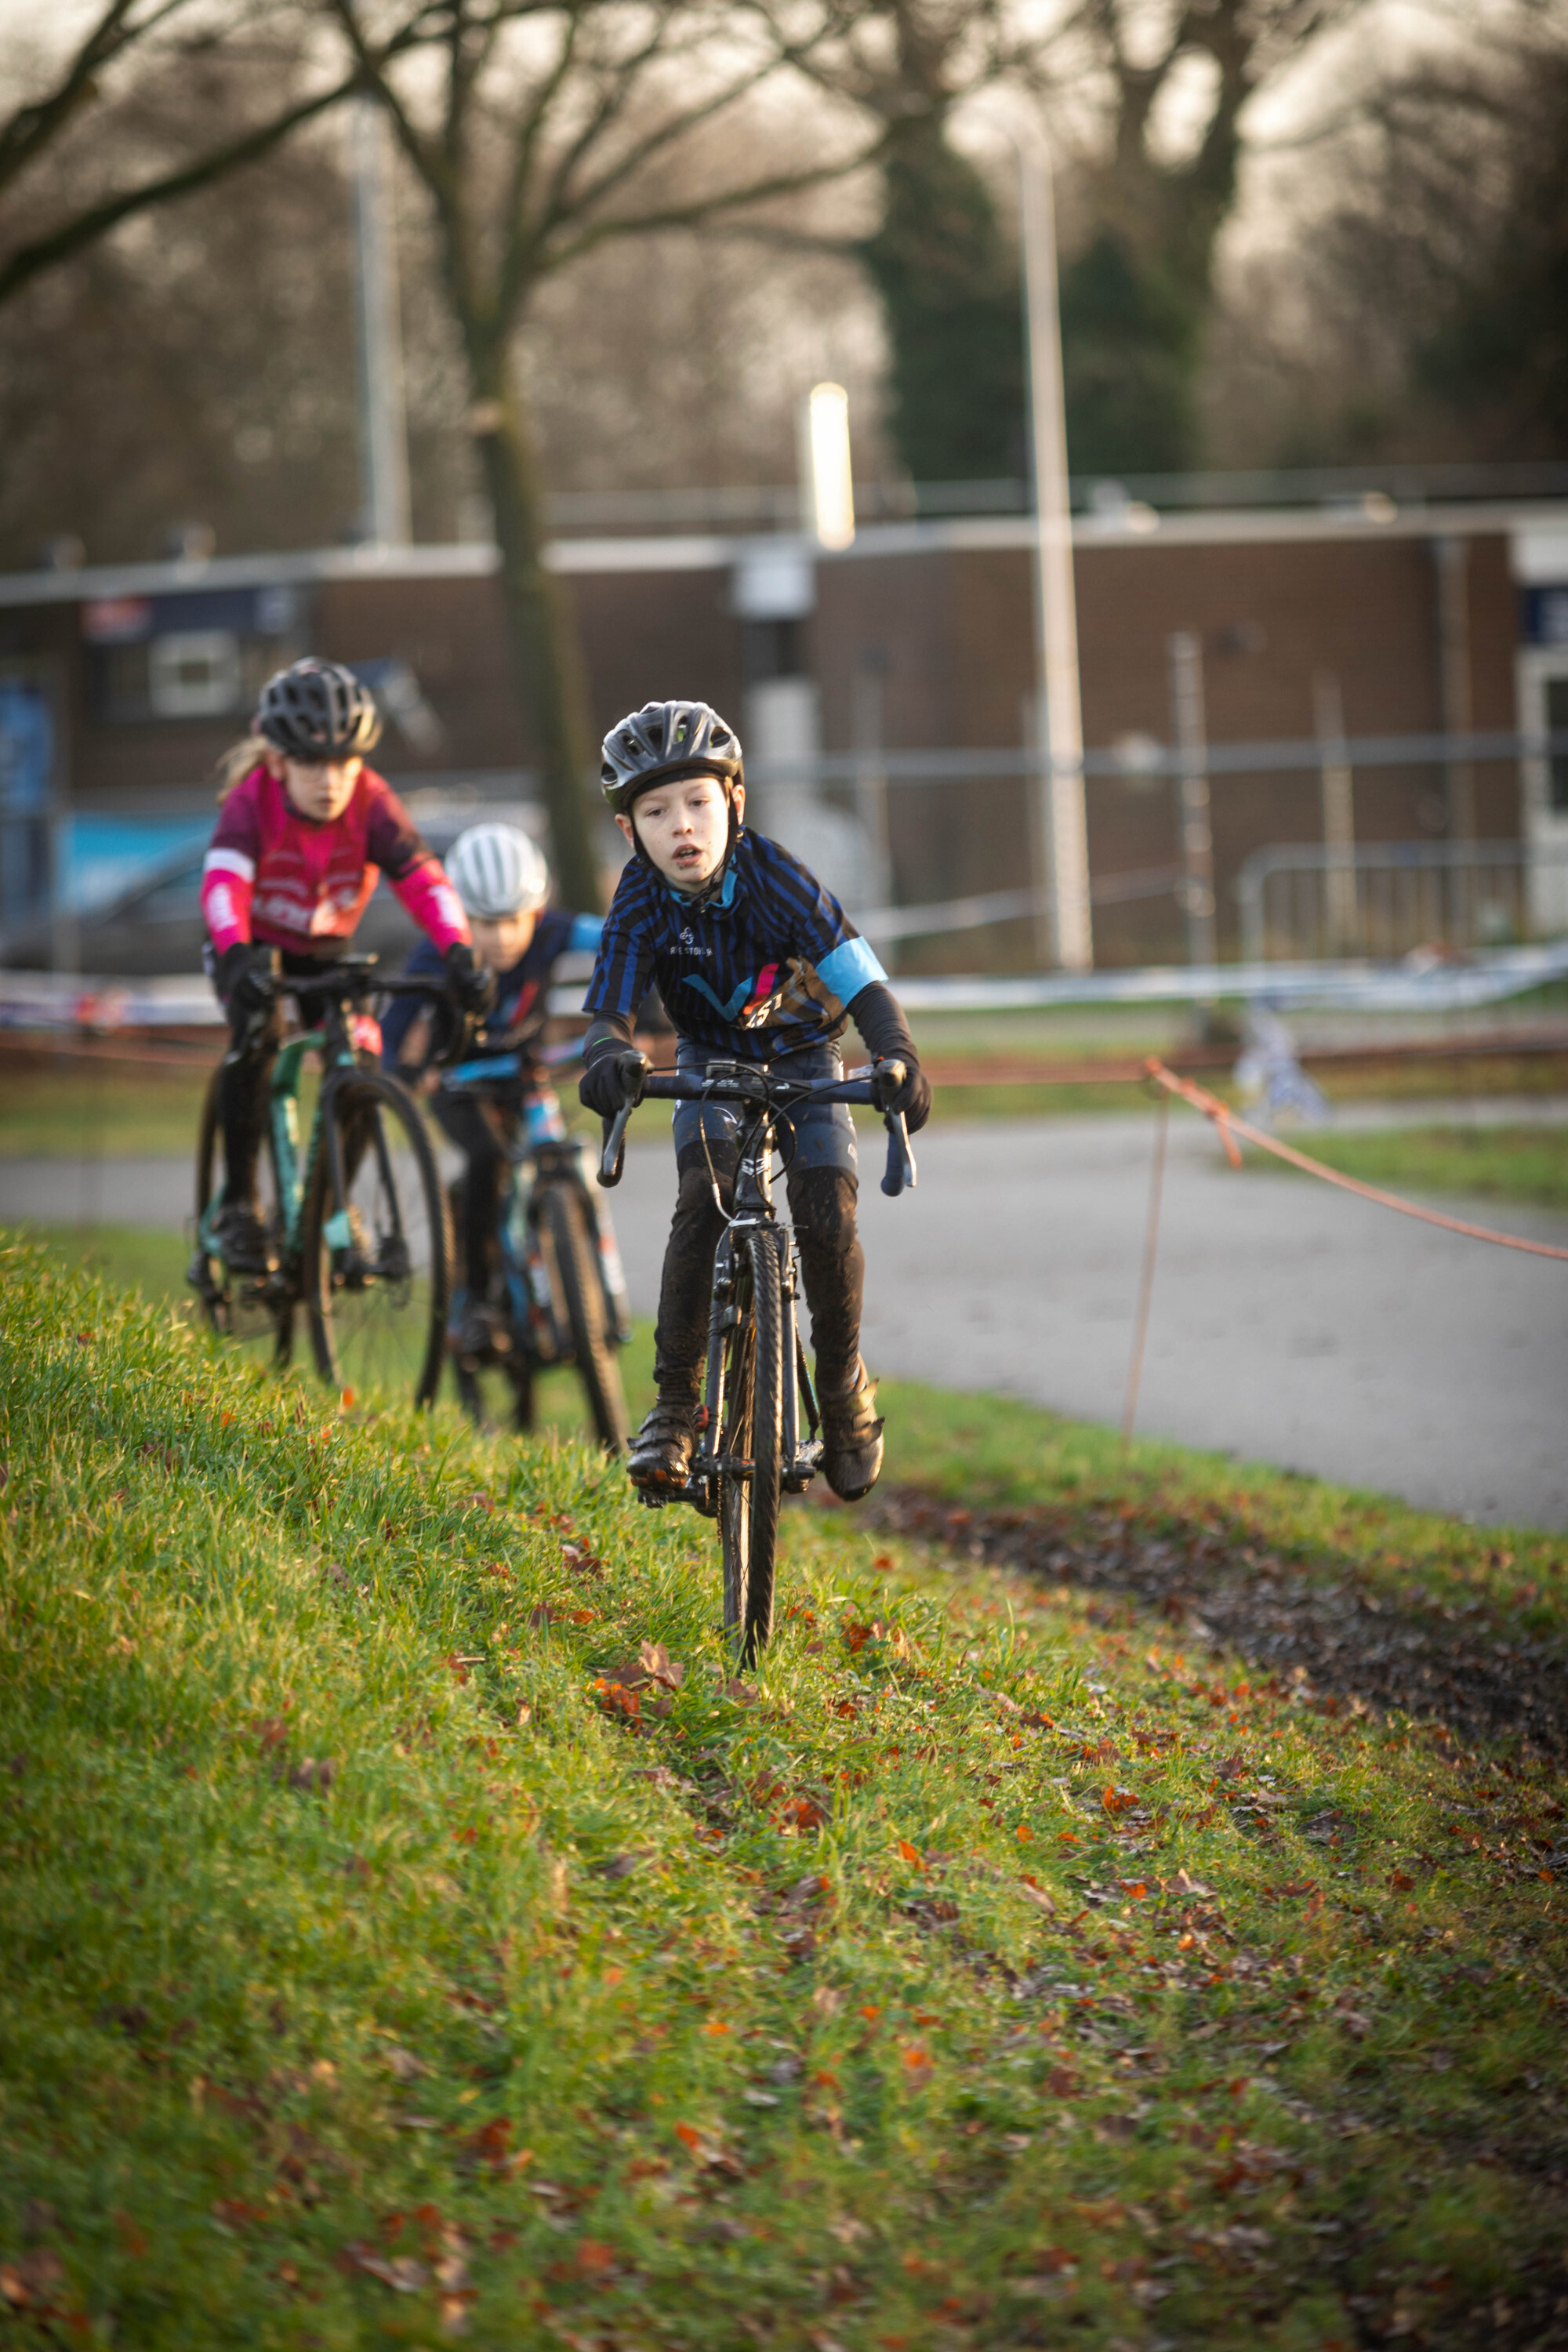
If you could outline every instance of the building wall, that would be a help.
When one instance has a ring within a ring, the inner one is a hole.
[[[1436,566],[1423,531],[1324,533],[1248,518],[1201,530],[1178,523],[1152,537],[1079,545],[1076,560],[1085,741],[1093,748],[1169,736],[1168,637],[1177,628],[1200,635],[1211,741],[1312,737],[1314,676],[1336,677],[1350,736],[1438,732],[1443,714]],[[1026,544],[963,532],[878,531],[816,566],[816,608],[800,626],[800,657],[819,692],[824,747],[849,751],[874,733],[890,749],[1014,748],[1025,740],[1034,678],[1032,567]],[[514,704],[500,582],[473,563],[420,576],[334,576],[321,559],[300,559],[296,640],[345,661],[398,656],[410,664],[443,727],[442,743],[417,754],[391,732],[379,760],[394,776],[527,771],[535,749]],[[595,727],[601,731],[644,699],[700,694],[740,720],[753,651],[733,610],[729,549],[711,542],[687,559],[621,546],[600,561],[576,550],[561,583],[581,628]],[[47,656],[59,681],[73,791],[87,803],[149,803],[202,783],[241,725],[237,718],[108,725],[92,702],[79,604],[26,600],[25,583],[1,583],[0,656]],[[889,832],[897,898],[912,902],[1017,887],[1031,876],[1030,794],[1021,780],[964,777],[889,789]],[[1234,879],[1245,856],[1262,845],[1321,839],[1320,780],[1310,772],[1215,777],[1212,795],[1222,944],[1235,942]],[[1506,731],[1516,724],[1514,667],[1520,627],[1506,521],[1467,537],[1472,725]],[[1128,773],[1088,782],[1091,872],[1101,877],[1169,865],[1177,856],[1173,784]],[[1430,764],[1356,772],[1356,833],[1364,840],[1435,838],[1445,825],[1444,775]],[[1168,895],[1097,911],[1099,954],[1111,962],[1180,950],[1180,922]],[[1031,960],[1032,932],[1021,922],[921,949],[921,961],[959,966]],[[1517,765],[1500,762],[1476,772],[1476,815],[1481,835],[1518,837]]]
[[[1444,723],[1436,563],[1426,538],[1180,544],[1146,541],[1079,549],[1075,562],[1085,744],[1107,748],[1133,734],[1164,743],[1171,736],[1168,639],[1189,629],[1202,639],[1208,738],[1215,743],[1314,737],[1314,677],[1326,671],[1338,680],[1347,735],[1436,734]],[[888,747],[1009,746],[1023,741],[1034,671],[1031,564],[1024,550],[842,560],[822,565],[813,648],[829,747],[854,745],[857,677],[879,676]],[[1029,866],[1026,795],[1015,783],[956,779],[893,788],[889,822],[900,899],[911,901],[1017,887]],[[1222,945],[1235,943],[1235,878],[1246,856],[1260,845],[1321,839],[1320,776],[1309,770],[1214,777],[1211,798]],[[1476,730],[1513,729],[1517,611],[1505,532],[1468,541],[1472,724]],[[1105,877],[1163,866],[1178,856],[1173,786],[1168,778],[1093,777],[1086,783],[1091,874]],[[1354,777],[1357,836],[1370,841],[1437,838],[1447,820],[1442,771],[1427,764],[1362,770]],[[1100,908],[1095,914],[1098,950],[1109,961],[1181,951],[1181,921],[1168,897]],[[1487,838],[1519,835],[1518,766],[1510,761],[1476,770],[1477,832]],[[921,949],[921,963],[945,967],[975,956],[973,934]],[[1033,942],[1022,923],[1007,926],[989,943],[1001,960],[1027,960]]]

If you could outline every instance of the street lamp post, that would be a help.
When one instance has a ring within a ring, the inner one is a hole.
[[[411,541],[410,499],[388,130],[381,107],[368,97],[360,99],[352,110],[355,300],[363,531],[377,545],[405,545]]]
[[[1082,753],[1083,749],[1051,161],[1043,138],[1035,123],[1006,125],[1018,160],[1035,525],[1034,555],[1037,682],[1041,709],[1035,738],[1041,758],[1037,829],[1048,870],[1043,880],[1048,904],[1047,950],[1067,971],[1092,969],[1093,954]]]

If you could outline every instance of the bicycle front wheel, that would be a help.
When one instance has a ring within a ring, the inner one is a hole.
[[[752,1666],[773,1630],[775,1554],[780,1502],[784,1364],[782,1283],[776,1232],[752,1231],[742,1235],[742,1257],[736,1269],[736,1304],[740,1311],[726,1349],[725,1412],[720,1448],[721,1458],[739,1466],[720,1471],[718,1480],[726,1631],[743,1667]]]
[[[601,1444],[612,1454],[624,1451],[629,1436],[628,1417],[619,1370],[611,1342],[589,1206],[574,1186],[556,1183],[543,1187],[539,1225],[566,1314],[575,1362]]]
[[[446,1200],[428,1133],[416,1103],[396,1080],[367,1069],[343,1076],[327,1088],[302,1228],[302,1283],[317,1366],[323,1380],[358,1398],[389,1400],[410,1393],[420,1407],[433,1402],[440,1376],[450,1295],[450,1235]]]
[[[221,1067],[214,1070],[205,1097],[198,1139],[195,1177],[195,1237],[187,1276],[212,1328],[222,1336],[270,1353],[279,1366],[289,1363],[292,1350],[295,1298],[286,1268],[287,1242],[271,1135],[265,1136],[257,1163],[256,1208],[268,1236],[272,1271],[264,1276],[232,1274],[204,1232],[209,1213],[226,1199],[228,1173],[220,1107]]]

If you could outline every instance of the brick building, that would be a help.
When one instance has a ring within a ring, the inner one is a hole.
[[[757,815],[786,837],[802,824],[847,896],[913,904],[1019,887],[1031,874],[1030,791],[1022,774],[967,772],[962,754],[1018,751],[1034,709],[1030,526],[1005,519],[878,525],[833,555],[797,541],[707,536],[562,541],[552,556],[577,608],[598,726],[654,694],[701,693],[739,719],[757,780]],[[1169,638],[1179,630],[1200,637],[1209,744],[1310,741],[1328,680],[1350,739],[1524,732],[1568,725],[1568,507],[1472,504],[1398,511],[1374,499],[1346,510],[1089,516],[1074,525],[1085,740],[1100,757],[1086,785],[1099,960],[1117,963],[1179,951],[1180,919],[1164,870],[1177,858],[1173,785],[1145,757],[1170,739]],[[16,898],[17,824],[37,809],[41,759],[79,811],[196,813],[214,759],[238,732],[260,677],[303,649],[368,667],[402,715],[380,760],[395,779],[527,800],[531,746],[510,690],[492,551],[425,547],[162,564],[0,578],[0,830]],[[1459,828],[1488,841],[1568,840],[1568,761],[1479,760],[1458,772],[1426,748],[1404,764],[1359,766],[1353,782],[1358,842],[1423,842]],[[1261,846],[1321,838],[1321,779],[1306,763],[1215,775],[1212,805],[1222,950],[1235,945],[1232,883],[1244,859]],[[889,753],[885,865],[858,863],[853,791],[842,753],[873,769]],[[920,960],[960,966],[1028,961],[1032,933],[1016,921],[932,943]],[[47,701],[50,725],[18,751],[16,715],[26,695]],[[899,752],[942,754],[919,782],[900,774]],[[1119,900],[1118,877],[1149,882]]]

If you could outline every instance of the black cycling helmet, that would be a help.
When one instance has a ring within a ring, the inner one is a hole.
[[[375,744],[382,731],[382,719],[371,691],[348,667],[308,656],[270,677],[262,689],[255,725],[258,731],[286,756],[308,764],[342,760],[364,753]]]
[[[601,785],[613,814],[629,815],[636,798],[655,783],[683,773],[710,773],[730,784],[743,782],[742,746],[734,731],[709,704],[699,701],[673,700],[648,703],[622,719],[604,739]]]

